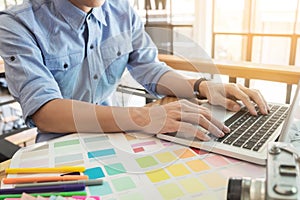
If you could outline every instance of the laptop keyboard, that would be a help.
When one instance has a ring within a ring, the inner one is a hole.
[[[231,130],[230,134],[225,134],[225,136],[221,138],[218,138],[218,141],[222,143],[255,151],[259,151],[259,150],[285,119],[287,115],[288,107],[286,106],[274,105],[270,105],[270,113],[267,115],[263,115],[258,111],[258,115],[256,116],[251,115],[245,107],[224,122]]]

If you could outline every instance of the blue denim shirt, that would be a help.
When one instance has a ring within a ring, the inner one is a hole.
[[[21,105],[26,122],[29,126],[34,126],[30,117],[44,104],[53,99],[59,98],[74,99],[97,104],[107,105],[107,99],[116,88],[121,77],[126,67],[133,77],[152,94],[156,95],[156,84],[160,77],[171,68],[157,60],[157,49],[144,30],[144,25],[127,0],[107,0],[102,7],[94,8],[88,14],[77,8],[67,0],[28,0],[22,4],[0,13],[0,55],[5,61],[5,71],[10,92]]]

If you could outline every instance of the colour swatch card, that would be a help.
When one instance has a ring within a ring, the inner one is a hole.
[[[22,149],[16,153],[11,162],[11,167],[51,167],[84,165],[86,168],[84,174],[89,176],[90,179],[103,179],[103,185],[94,186],[90,186],[86,189],[89,194],[93,196],[99,196],[105,200],[110,200],[117,199],[121,200],[166,199],[201,199],[205,200],[216,199],[226,199],[227,182],[229,177],[249,177],[256,178],[265,176],[265,168],[208,152],[190,148],[157,139],[156,137],[140,134],[121,133],[115,134],[91,134],[84,133],[70,135],[45,143],[38,144]],[[8,175],[12,177],[21,175]]]

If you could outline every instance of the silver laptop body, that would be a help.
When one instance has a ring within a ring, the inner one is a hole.
[[[213,138],[210,142],[205,142],[193,137],[188,137],[182,134],[178,133],[157,134],[156,136],[161,139],[180,144],[223,155],[261,165],[266,165],[267,154],[266,152],[268,143],[275,141],[279,138],[279,142],[289,142],[288,130],[293,122],[296,108],[299,107],[300,95],[299,91],[300,89],[300,80],[299,82],[291,105],[283,104],[270,104],[276,111],[276,113],[271,113],[272,117],[276,115],[276,119],[269,122],[266,121],[260,122],[264,118],[262,114],[255,122],[262,124],[260,129],[256,129],[256,127],[250,126],[252,121],[243,124],[236,130],[231,124],[227,124],[229,120],[233,122],[233,118],[239,118],[247,119],[253,117],[248,114],[237,117],[232,117],[237,115],[237,113],[230,112],[218,106],[214,106],[207,104],[206,106],[210,108],[214,117],[225,122],[225,124],[230,127],[232,132],[223,138]],[[239,135],[238,131],[241,129],[245,129],[247,127],[245,131],[246,136]],[[250,138],[255,137],[256,144],[254,145]],[[246,140],[242,145],[238,140]],[[272,135],[268,131],[272,129]],[[235,125],[244,122],[238,122]],[[279,115],[277,112],[280,109]],[[260,132],[260,135],[257,133]]]

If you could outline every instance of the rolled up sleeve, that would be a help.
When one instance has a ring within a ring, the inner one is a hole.
[[[32,122],[30,118],[39,108],[52,99],[62,98],[59,88],[52,75],[44,65],[42,55],[35,42],[31,33],[21,26],[17,21],[12,19],[9,14],[0,14],[0,47],[1,45],[0,52],[5,64],[5,73],[10,93],[20,104],[22,108],[24,118],[28,126],[32,126]],[[10,27],[16,27],[13,31]]]

